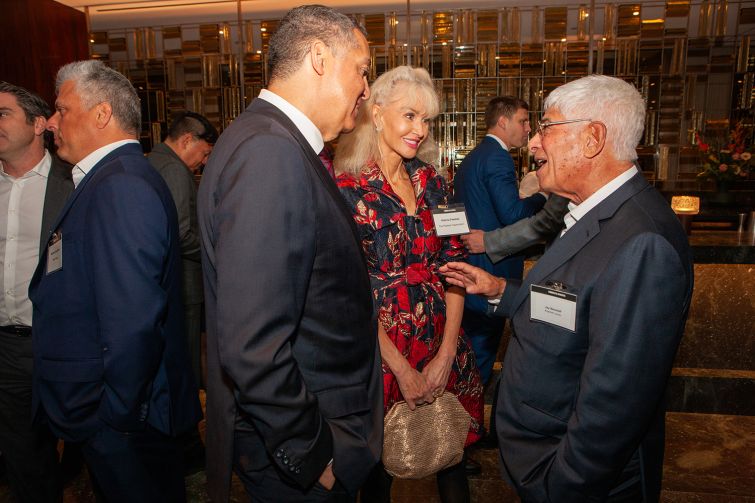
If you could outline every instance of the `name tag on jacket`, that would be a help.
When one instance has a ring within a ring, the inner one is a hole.
[[[51,237],[48,244],[47,257],[47,269],[46,274],[50,274],[59,270],[62,268],[62,235],[61,231],[56,231]]]
[[[574,332],[576,329],[576,317],[577,295],[567,292],[563,286],[559,285],[542,286],[540,285],[530,285],[530,319],[533,321],[539,321],[560,327]]]

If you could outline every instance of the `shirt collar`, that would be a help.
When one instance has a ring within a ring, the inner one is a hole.
[[[49,175],[52,159],[46,148],[42,159],[31,169],[19,178],[29,178],[33,176],[41,176],[46,179]],[[14,179],[16,178],[6,173],[2,161],[0,161],[0,172],[5,178]]]
[[[633,166],[616,177],[603,186],[581,203],[577,205],[571,202],[568,203],[569,212],[564,216],[564,221],[566,228],[564,232],[574,225],[590,211],[638,173],[636,166]]]
[[[509,149],[503,141],[497,136],[493,134],[488,133],[486,136],[492,138],[497,141],[500,145],[505,151],[509,151]]]
[[[92,152],[76,164],[73,171],[73,176],[76,187],[83,177],[87,175],[96,164],[111,152],[124,145],[131,143],[140,143],[136,140],[132,139],[127,139],[111,143],[99,148]]]
[[[258,97],[278,108],[282,112],[289,118],[305,138],[315,153],[319,154],[322,150],[324,146],[324,141],[321,132],[309,118],[302,112],[283,98],[267,89],[262,89]]]

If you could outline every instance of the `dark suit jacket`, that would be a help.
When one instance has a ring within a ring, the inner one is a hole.
[[[512,224],[523,218],[531,216],[545,204],[545,197],[539,194],[523,199],[519,199],[517,177],[512,157],[495,139],[486,136],[477,147],[464,158],[455,177],[454,186],[454,201],[464,203],[470,228],[488,231]],[[485,270],[497,276],[522,278],[524,256],[516,256],[494,263],[484,254],[474,254],[469,256],[469,263]],[[475,295],[468,295],[465,300],[465,307],[483,313],[488,310],[487,300]]]
[[[34,305],[33,328],[34,366],[33,393],[33,413],[37,415],[43,412],[54,432],[61,438],[74,441],[86,440],[105,423],[119,431],[141,430],[148,424],[165,434],[175,434],[194,427],[200,416],[196,387],[190,372],[183,333],[176,215],[169,191],[160,177],[144,158],[139,144],[129,144],[117,148],[94,166],[70,197],[52,227],[62,235],[62,269],[47,272],[47,252],[43,253],[30,286],[30,297]]]
[[[208,334],[207,454],[209,494],[214,501],[227,501],[233,452],[234,420],[239,417],[237,428],[256,429],[262,449],[242,453],[252,467],[263,467],[273,462],[288,481],[305,489],[313,485],[332,457],[336,478],[353,494],[379,459],[382,446],[382,383],[369,278],[353,220],[334,182],[315,153],[291,121],[273,105],[257,98],[222,134],[211,155],[200,185],[198,203],[203,254]]]
[[[490,259],[494,263],[540,242],[548,242],[557,236],[564,226],[563,218],[568,211],[569,199],[553,194],[549,198],[541,210],[532,216],[518,221],[510,225],[486,232],[483,237],[485,248],[485,252]]]
[[[692,261],[686,235],[666,201],[638,174],[581,218],[568,232],[554,242],[523,281],[509,281],[496,313],[512,318],[514,334],[505,357],[496,418],[505,477],[515,486],[525,502],[574,502],[602,501],[619,480],[638,474],[644,479],[645,501],[657,501],[660,489],[664,441],[664,392],[688,313],[693,285]],[[576,332],[530,319],[530,284],[542,285],[558,281],[577,296]]]
[[[55,155],[51,154],[52,161],[45,192],[40,239],[40,259],[46,251],[48,240],[58,216],[68,197],[74,189],[74,186],[71,173],[72,166],[59,158]]]
[[[177,210],[182,267],[183,304],[201,304],[203,300],[202,271],[201,269],[199,231],[196,210],[196,202],[197,188],[193,176],[187,167],[174,151],[163,143],[156,145],[147,157],[150,163],[164,179],[170,191]]]

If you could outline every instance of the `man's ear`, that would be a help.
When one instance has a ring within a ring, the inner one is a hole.
[[[508,123],[508,119],[505,115],[501,115],[498,119],[497,122],[497,126],[498,126],[503,130],[505,130]]]
[[[323,75],[325,67],[325,63],[327,46],[321,40],[316,40],[310,44],[309,57],[313,70],[319,75]]]
[[[585,131],[586,137],[584,153],[587,158],[593,158],[600,154],[605,146],[607,131],[605,124],[598,121],[594,121],[589,124]]]
[[[33,122],[35,134],[37,136],[43,135],[46,129],[47,121],[43,116],[38,116],[34,118],[34,124]]]
[[[103,102],[95,105],[96,115],[96,125],[98,129],[104,129],[110,121],[112,117],[112,108],[109,102]]]
[[[181,149],[184,150],[188,149],[188,148],[194,140],[192,133],[188,132],[182,135],[179,139],[178,143]]]

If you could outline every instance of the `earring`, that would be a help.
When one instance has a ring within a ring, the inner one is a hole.
[[[382,129],[382,128],[383,127],[375,125],[377,126],[375,126],[375,131],[379,133]]]

